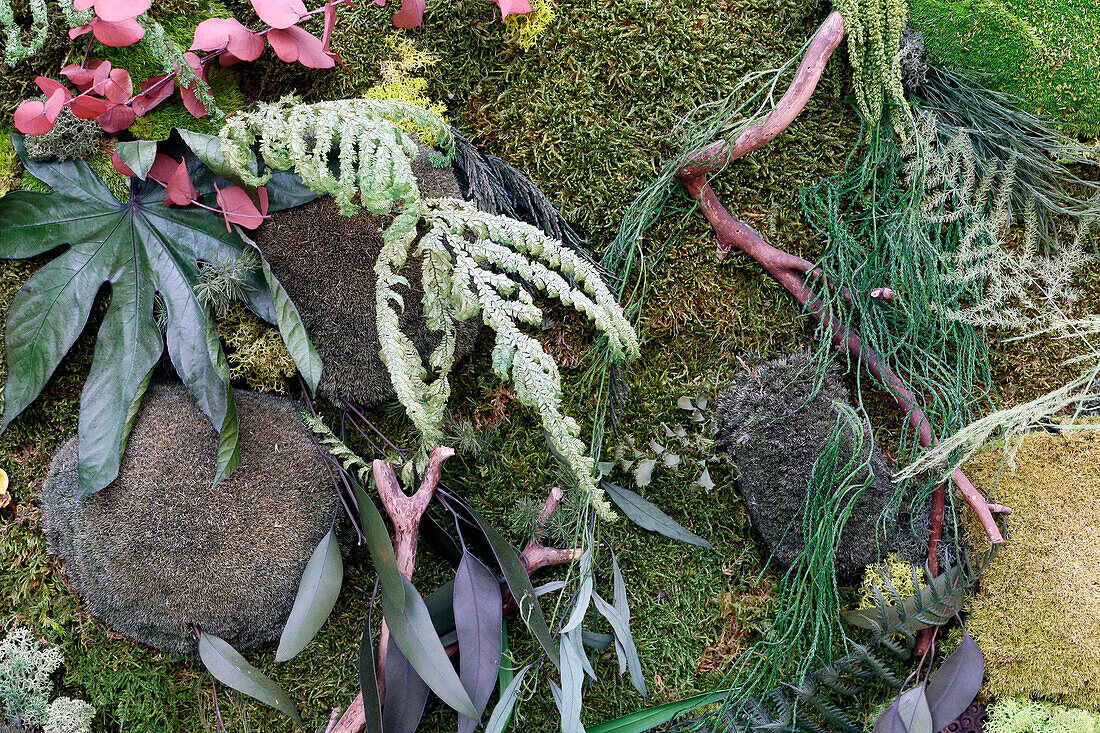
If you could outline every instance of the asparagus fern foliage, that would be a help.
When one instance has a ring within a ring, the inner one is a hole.
[[[201,284],[200,262],[238,261],[245,255],[256,261],[253,247],[206,210],[193,206],[179,207],[163,203],[164,188],[150,179],[132,179],[129,201],[119,201],[83,160],[45,164],[28,158],[19,135],[12,138],[27,172],[51,187],[50,194],[19,190],[0,198],[0,258],[29,258],[65,247],[18,291],[10,307],[5,328],[8,372],[3,419],[3,429],[35,400],[86,325],[101,286],[110,285],[110,301],[99,328],[89,376],[82,392],[78,429],[80,496],[87,496],[109,485],[117,476],[127,437],[148,382],[165,349],[192,397],[220,432],[217,480],[231,473],[239,461],[236,414],[229,370],[209,309],[195,289]],[[267,267],[241,273],[246,304],[260,317],[279,326],[297,363],[315,362],[315,353],[287,296]],[[214,178],[193,155],[185,155],[193,181],[212,199]],[[154,315],[155,294],[161,297],[168,318],[164,333]],[[302,368],[305,377],[315,385],[320,369]]]
[[[594,465],[579,437],[580,425],[563,411],[560,373],[554,361],[523,327],[539,327],[543,315],[534,298],[535,293],[556,299],[584,314],[606,335],[611,349],[619,359],[635,358],[639,351],[637,337],[596,267],[582,255],[526,223],[486,213],[456,198],[423,200],[411,164],[421,152],[409,129],[435,137],[428,141],[445,151],[430,158],[434,166],[448,165],[456,147],[451,128],[434,113],[411,104],[389,100],[350,100],[303,105],[287,99],[232,118],[221,132],[223,154],[246,184],[263,185],[268,177],[250,172],[260,169],[253,150],[257,146],[265,164],[275,170],[293,169],[315,192],[333,195],[343,214],[354,215],[362,205],[374,214],[393,214],[376,265],[376,318],[384,362],[398,397],[421,436],[420,460],[406,464],[407,472],[422,468],[429,449],[443,441],[442,424],[450,392],[449,375],[454,365],[457,323],[478,316],[496,333],[492,369],[501,379],[512,380],[518,401],[539,411],[551,448],[564,459],[576,481],[602,515],[611,517],[611,510],[596,482]],[[411,257],[422,261],[423,309],[429,326],[443,337],[426,365],[409,337],[400,330],[400,314],[406,306],[401,293],[408,284],[399,273]]]

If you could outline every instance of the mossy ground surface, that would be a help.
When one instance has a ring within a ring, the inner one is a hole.
[[[572,0],[560,3],[552,25],[528,50],[507,41],[499,13],[488,0],[430,6],[424,27],[412,34],[421,48],[441,56],[428,73],[430,96],[446,101],[457,125],[540,183],[599,251],[612,239],[625,206],[655,176],[673,148],[664,135],[678,117],[698,104],[718,97],[748,71],[779,65],[798,50],[829,8],[813,0],[725,0],[707,5],[691,0]],[[79,393],[92,353],[95,316],[86,334],[58,370],[43,396],[0,437],[0,464],[11,473],[16,511],[7,510],[0,535],[0,617],[15,617],[64,649],[66,660],[62,689],[96,704],[103,730],[196,732],[214,730],[213,695],[208,675],[195,665],[135,646],[82,613],[59,565],[45,554],[35,502],[51,453],[76,427]],[[660,471],[643,494],[689,528],[713,541],[714,549],[697,549],[641,531],[624,520],[600,528],[600,539],[614,548],[626,579],[638,645],[653,704],[714,687],[730,660],[766,619],[768,581],[756,584],[761,563],[728,469],[715,465],[713,491],[693,486],[696,473]],[[809,332],[783,289],[740,256],[716,260],[711,231],[697,214],[680,227],[662,223],[651,235],[654,243],[673,236],[642,318],[643,357],[629,372],[630,399],[621,412],[621,428],[642,443],[664,437],[659,423],[683,418],[674,404],[680,395],[712,392],[746,361],[774,356],[809,344]],[[800,218],[797,190],[840,168],[858,132],[858,119],[846,101],[844,54],[833,61],[808,108],[777,142],[731,169],[716,184],[721,199],[779,247],[813,258],[823,242]],[[464,455],[448,464],[448,481],[502,526],[520,498],[540,498],[560,478],[543,442],[535,415],[516,406],[489,371],[489,354],[481,353],[463,371],[452,403],[457,417],[498,424],[483,430],[483,456]],[[306,717],[306,730],[322,729],[333,707],[346,705],[356,692],[356,648],[374,580],[357,555],[335,613],[309,648],[290,663],[275,665],[270,652],[255,662],[287,687]],[[377,83],[392,9],[362,2],[342,19],[333,43],[351,71],[313,72],[264,59],[239,71],[243,97],[272,99],[292,90],[312,99],[354,95]],[[601,680],[586,691],[585,723],[594,723],[647,705],[617,673],[615,661],[600,654],[595,663]],[[222,713],[231,731],[289,731],[293,727],[277,713],[220,691]],[[587,333],[563,321],[546,339],[565,368],[568,395],[581,395],[579,362]],[[544,686],[521,709],[516,730],[554,731],[557,717]],[[2,306],[41,262],[0,264]],[[426,550],[420,558],[417,584],[428,589],[446,579],[439,562]],[[177,122],[168,107],[143,123],[150,138]],[[450,730],[453,718],[432,706],[423,730]],[[884,404],[880,426],[887,431],[901,428]],[[247,2],[230,0],[228,10],[251,18]],[[531,651],[523,634],[512,634],[518,655]],[[176,12],[198,13],[198,4],[177,3]],[[592,405],[580,399],[573,414],[588,415]],[[10,80],[3,89],[27,88]],[[54,64],[66,49],[53,49]]]

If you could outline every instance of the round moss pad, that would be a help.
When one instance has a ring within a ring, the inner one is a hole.
[[[52,553],[64,560],[68,575],[89,612],[117,632],[164,651],[196,654],[194,627],[221,637],[243,653],[254,651],[276,640],[291,609],[302,571],[316,545],[329,530],[338,503],[331,479],[291,399],[235,390],[240,427],[240,466],[215,487],[217,433],[180,384],[154,384],[149,388],[133,428],[116,481],[98,493],[77,502],[77,438],[71,438],[55,453],[41,498],[45,532]]]

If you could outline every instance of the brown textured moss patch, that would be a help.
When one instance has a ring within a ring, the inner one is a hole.
[[[1012,507],[1009,538],[982,580],[981,588],[968,605],[967,627],[986,655],[987,677],[984,691],[991,696],[1034,696],[1069,706],[1100,710],[1100,503],[1100,430],[1071,430],[1062,435],[1036,434],[1026,437],[1015,456],[1015,471],[1002,463],[1002,450],[994,449],[983,453],[968,466],[968,474],[980,488],[992,491],[997,500]]]

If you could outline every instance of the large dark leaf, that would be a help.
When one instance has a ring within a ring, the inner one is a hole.
[[[343,565],[340,547],[334,531],[330,530],[319,543],[305,566],[293,607],[282,632],[276,655],[276,661],[285,661],[294,657],[309,644],[329,616],[339,596],[343,578]]]
[[[932,719],[923,685],[919,685],[900,694],[891,706],[879,717],[874,726],[873,733],[934,733]]]
[[[291,718],[300,726],[302,723],[297,708],[287,693],[276,683],[247,662],[230,644],[216,636],[200,632],[198,642],[199,656],[204,665],[217,680],[234,689],[279,710]]]
[[[985,670],[984,657],[979,647],[969,635],[964,632],[962,641],[956,650],[946,658],[927,685],[926,696],[932,719],[932,730],[937,731],[943,730],[969,707],[976,697],[982,685]]]
[[[708,548],[712,545],[704,539],[686,529],[654,505],[634,492],[606,481],[601,481],[602,486],[621,511],[632,521],[645,529],[657,532],[670,538],[679,540],[689,544]]]
[[[487,704],[499,673],[503,646],[502,631],[503,627],[502,596],[498,578],[482,563],[467,551],[463,556],[457,571],[453,588],[453,604],[459,652],[460,678],[480,716]],[[478,719],[459,716],[458,733],[471,733],[477,727]]]
[[[194,400],[219,431],[217,481],[230,473],[239,461],[236,414],[227,364],[207,309],[193,291],[200,280],[197,261],[232,262],[248,247],[215,216],[200,208],[163,205],[164,189],[153,182],[133,182],[130,202],[119,202],[83,160],[47,163],[28,160],[20,136],[12,138],[28,172],[51,187],[51,194],[17,190],[0,199],[0,258],[28,258],[68,245],[21,288],[10,306],[5,330],[8,371],[3,429],[36,398],[85,326],[96,294],[105,283],[110,285],[110,302],[99,330],[90,372],[82,393],[78,427],[80,496],[92,494],[116,479],[132,411],[139,403],[142,390],[166,343],[153,315],[153,293],[160,293],[167,310],[167,349],[172,362]],[[263,318],[274,323],[276,316],[270,289],[259,273],[251,273],[244,284],[250,291],[249,306]]]
[[[365,727],[366,733],[383,733],[380,695],[378,690],[376,665],[373,642],[371,633],[373,609],[368,615],[361,638],[358,669],[360,684],[360,689],[364,706]],[[373,597],[371,607],[373,608]]]
[[[402,651],[412,667],[435,693],[452,708],[469,717],[477,717],[477,712],[440,642],[425,602],[413,585],[398,570],[392,544],[381,516],[373,502],[358,486],[356,492],[362,528],[380,583],[383,613],[393,640]]]
[[[471,518],[476,522],[489,543],[519,610],[519,614],[555,666],[559,667],[559,654],[551,636],[544,614],[536,596],[532,583],[515,550],[483,516],[475,510],[468,508]]]
[[[408,660],[396,644],[390,643],[388,647],[385,674],[385,703],[383,709],[383,728],[386,733],[414,733],[420,722],[428,698],[429,688],[417,672],[413,669]]]

